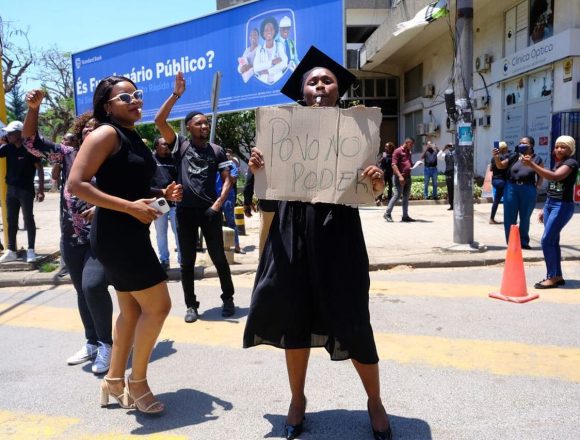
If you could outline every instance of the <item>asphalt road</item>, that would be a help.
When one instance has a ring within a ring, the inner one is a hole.
[[[390,415],[396,439],[422,440],[501,439],[580,439],[580,320],[578,316],[580,281],[569,281],[565,288],[542,292],[540,299],[526,304],[513,304],[488,298],[486,294],[499,288],[503,269],[499,267],[412,270],[404,267],[371,273],[371,316],[381,360],[380,367],[383,399]],[[174,306],[155,349],[149,373],[150,384],[168,410],[161,417],[151,417],[113,405],[101,410],[98,397],[99,379],[90,372],[90,365],[67,366],[65,360],[83,344],[82,329],[76,308],[76,295],[71,286],[21,287],[0,289],[0,337],[2,352],[0,359],[0,439],[125,439],[134,437],[158,439],[253,439],[280,438],[289,401],[283,351],[269,348],[241,349],[241,338],[250,299],[253,276],[235,276],[237,313],[234,319],[221,319],[218,279],[199,280],[202,317],[196,324],[183,323],[184,307],[179,283],[169,283]],[[308,402],[305,439],[372,439],[363,389],[350,362],[331,362],[323,350],[312,351],[306,391]],[[543,277],[543,264],[525,265],[529,285]],[[580,280],[580,263],[564,263],[567,280]]]

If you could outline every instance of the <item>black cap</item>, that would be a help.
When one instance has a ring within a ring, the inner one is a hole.
[[[283,87],[282,86],[281,92],[293,100],[299,102],[303,99],[303,89],[304,75],[311,70],[318,67],[325,68],[331,71],[337,78],[339,89],[339,96],[343,96],[356,79],[355,75],[314,46],[311,46]]]

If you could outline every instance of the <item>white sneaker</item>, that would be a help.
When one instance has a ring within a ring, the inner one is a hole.
[[[17,253],[14,251],[10,250],[6,250],[0,258],[0,263],[4,263],[17,260]]]
[[[92,366],[92,372],[95,374],[101,374],[105,373],[109,370],[111,354],[111,345],[98,341],[98,345],[97,354],[94,362]]]
[[[27,250],[26,261],[28,263],[32,263],[36,261],[37,257],[37,256],[35,253],[34,249],[29,249]]]
[[[74,365],[82,363],[95,358],[97,354],[97,346],[87,343],[77,352],[73,355],[67,359],[67,365]]]

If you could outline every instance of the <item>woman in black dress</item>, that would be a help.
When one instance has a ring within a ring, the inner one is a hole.
[[[111,395],[123,407],[133,407],[145,413],[160,413],[165,406],[152,395],[146,380],[148,362],[157,338],[171,306],[166,281],[167,276],[155,254],[149,238],[149,225],[160,213],[148,204],[162,196],[169,200],[180,200],[182,187],[173,183],[163,190],[150,189],[151,180],[156,168],[151,152],[144,144],[133,125],[141,118],[142,93],[129,78],[113,76],[100,81],[93,96],[93,114],[100,125],[87,137],[72,167],[68,182],[70,192],[97,207],[90,235],[90,242],[97,258],[103,265],[108,278],[116,289],[120,310],[114,329],[114,341],[109,372],[101,384],[101,405],[106,406]],[[132,348],[132,371],[126,387],[124,377],[128,359]],[[97,188],[89,182],[96,176]]]
[[[310,347],[325,347],[333,360],[351,359],[362,381],[368,396],[368,410],[375,439],[391,439],[391,431],[386,412],[381,402],[377,352],[371,327],[368,307],[369,289],[368,258],[357,207],[322,203],[314,204],[296,201],[279,203],[258,269],[244,336],[244,348],[265,344],[285,349],[287,368],[292,396],[285,427],[285,438],[294,439],[302,432],[306,403],[304,390]],[[282,90],[286,95],[307,105],[334,106],[353,81],[354,75],[312,46]],[[374,191],[382,191],[384,187],[383,173],[375,165],[365,168],[363,175],[371,177]],[[260,173],[265,166],[261,152],[253,148],[249,164],[254,173]]]

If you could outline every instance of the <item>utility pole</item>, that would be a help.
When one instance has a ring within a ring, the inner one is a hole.
[[[474,176],[474,149],[472,124],[473,116],[470,93],[473,83],[473,0],[456,0],[457,11],[456,28],[456,52],[454,76],[456,135],[454,188],[455,192],[454,205],[454,227],[453,242],[461,245],[478,246],[474,241],[473,180]]]

